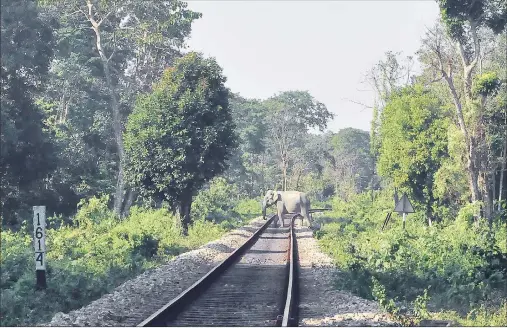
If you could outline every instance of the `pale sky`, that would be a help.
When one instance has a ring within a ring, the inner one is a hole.
[[[243,97],[265,99],[279,92],[289,90],[307,90],[319,101],[325,104],[336,117],[328,125],[328,129],[335,132],[343,128],[352,127],[370,131],[371,110],[344,99],[349,99],[369,105],[373,104],[373,91],[363,91],[370,87],[363,83],[365,73],[382,58],[386,51],[401,52],[405,55],[413,55],[418,49],[426,28],[433,26],[438,16],[438,6],[435,1],[258,1],[203,1],[189,0],[188,8],[202,13],[202,18],[193,23],[191,37],[188,41],[189,49],[202,52],[207,56],[215,57],[228,80],[226,85],[234,92],[239,92]]]

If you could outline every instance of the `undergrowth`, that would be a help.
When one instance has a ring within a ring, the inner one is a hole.
[[[394,213],[388,226],[381,232],[381,227],[386,215],[393,207],[392,197],[382,193],[372,200],[368,194],[360,194],[353,201],[345,202],[335,198],[331,204],[334,210],[313,218],[321,227],[315,233],[323,250],[332,256],[342,272],[336,282],[337,288],[349,290],[363,297],[376,300],[403,325],[414,325],[423,319],[449,317],[461,325],[507,325],[505,310],[507,294],[507,237],[505,224],[498,216],[490,229],[486,220],[474,221],[471,206],[464,207],[455,218],[448,218],[429,227],[421,214],[408,215],[406,230],[402,228],[401,217]]]
[[[166,209],[146,209],[133,206],[128,217],[119,221],[107,207],[108,197],[93,198],[81,203],[78,211],[70,224],[65,224],[61,217],[48,218],[48,227],[46,231],[48,289],[39,291],[35,291],[35,268],[31,229],[27,224],[18,232],[2,231],[1,236],[0,319],[2,326],[34,325],[51,320],[52,316],[58,312],[67,312],[81,307],[111,291],[125,281],[182,253],[219,238],[228,230],[245,223],[260,212],[259,203],[254,201],[231,201],[212,194],[221,194],[221,187],[206,190],[199,196],[206,199],[214,206],[209,206],[194,214],[196,218],[186,237],[181,234],[179,220]],[[213,217],[218,213],[224,215]],[[227,218],[231,212],[235,213]]]

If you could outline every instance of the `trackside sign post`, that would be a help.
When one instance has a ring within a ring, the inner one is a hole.
[[[34,235],[35,263],[36,269],[36,289],[43,289],[47,287],[46,280],[46,248],[45,241],[46,233],[45,235],[46,219],[46,206],[33,206],[34,215],[33,219]]]
[[[404,193],[401,199],[396,205],[394,211],[394,212],[403,213],[403,229],[405,229],[405,227],[406,217],[407,213],[413,213],[415,212],[406,194]]]

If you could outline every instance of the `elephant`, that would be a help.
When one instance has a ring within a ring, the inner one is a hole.
[[[275,221],[275,226],[278,226],[278,219],[280,219],[282,227],[285,227],[283,217],[284,214],[299,214],[301,217],[301,224],[303,224],[303,220],[307,218],[310,227],[312,226],[311,221],[310,202],[305,193],[297,191],[278,191],[268,190],[266,193],[262,202],[262,211],[263,219],[266,220],[266,207],[270,206],[276,203],[278,217]]]

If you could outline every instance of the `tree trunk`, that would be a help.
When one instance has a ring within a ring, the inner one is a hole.
[[[492,225],[492,215],[493,203],[493,199],[491,191],[491,182],[489,178],[489,174],[485,172],[484,177],[484,190],[483,194],[484,208],[484,216],[488,221],[490,225],[491,227]]]
[[[460,128],[464,136],[467,154],[467,165],[466,169],[469,182],[469,186],[471,193],[471,201],[473,202],[481,199],[478,181],[480,172],[476,165],[477,153],[476,141],[473,136],[469,134],[469,129],[466,124],[463,113],[462,103],[457,93],[452,74],[452,62],[444,63],[439,41],[437,40],[435,51],[438,58],[440,69],[442,76],[446,81],[454,103],[456,111],[456,117]],[[472,73],[480,57],[480,44],[477,35],[477,25],[475,21],[470,21],[471,31],[474,43],[474,58],[470,61],[466,55],[465,46],[458,40],[456,44],[462,62],[464,83],[463,88],[465,99],[465,104],[471,105],[472,91],[471,93],[472,83]]]
[[[191,205],[192,201],[192,197],[182,197],[184,198],[180,201],[179,208],[179,216],[182,228],[182,232],[184,236],[188,236],[188,228],[191,222],[190,213]]]
[[[491,186],[492,198],[492,212],[496,211],[495,210],[495,208],[494,203],[497,198],[497,193],[496,195],[497,189],[497,183],[496,176],[497,172],[494,168],[491,174],[491,180],[492,188]]]
[[[300,178],[302,174],[302,171],[300,171],[297,175],[296,182],[296,186],[295,190],[299,190],[299,186]]]
[[[98,22],[95,19],[93,13],[93,5],[90,0],[87,0],[88,12],[87,17],[91,24],[96,36],[96,45],[104,70],[104,72],[111,99],[111,106],[113,117],[113,128],[118,151],[118,170],[116,190],[114,200],[114,213],[120,216],[122,207],[125,184],[123,175],[124,155],[124,148],[122,136],[121,114],[120,111],[116,93],[112,79],[110,70],[109,61],[112,56],[108,58],[104,52],[101,42],[101,38],[100,27],[102,20]]]
[[[444,77],[447,82],[448,86],[454,102],[459,125],[464,137],[467,150],[467,174],[469,182],[469,186],[471,193],[471,201],[473,202],[479,200],[480,198],[478,179],[479,173],[475,166],[475,160],[477,156],[476,154],[477,152],[474,139],[469,135],[468,130],[466,126],[462,109],[461,101],[460,101],[455,88],[452,77],[449,72],[449,75],[444,72]]]
[[[153,196],[152,197],[152,203],[154,208],[158,209],[162,208],[163,203],[163,199],[164,200],[162,196],[158,194],[157,194]],[[175,214],[175,211],[173,211],[173,214]]]
[[[497,210],[501,212],[501,205],[503,189],[504,181],[504,175],[506,170],[507,160],[507,135],[505,138],[505,143],[503,149],[503,154],[502,158],[503,158],[500,175],[499,182],[499,192]]]
[[[282,185],[283,191],[286,191],[287,183],[287,162],[285,156],[284,156],[282,160],[282,170],[283,178]]]
[[[132,189],[133,188],[129,188],[127,192],[127,195],[124,207],[123,206],[123,210],[122,217],[126,217],[129,215],[130,211],[130,209],[134,201],[137,196],[137,192]]]
[[[115,90],[113,85],[109,68],[109,64],[107,60],[105,62],[103,59],[104,69],[105,73],[107,82],[111,97],[111,103],[113,114],[113,126],[115,137],[118,149],[118,169],[117,184],[114,202],[114,209],[115,213],[119,215],[121,212],[121,207],[123,200],[125,185],[123,173],[124,157],[124,148],[122,136],[121,116]]]

